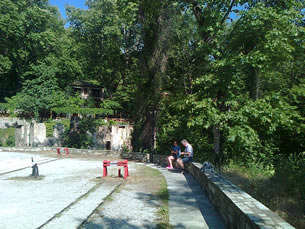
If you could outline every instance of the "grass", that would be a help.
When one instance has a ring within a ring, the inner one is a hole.
[[[160,174],[163,179],[161,180],[160,189],[156,194],[160,199],[161,201],[161,205],[157,213],[160,218],[161,218],[161,222],[157,224],[157,228],[161,229],[172,228],[173,228],[169,223],[169,209],[168,204],[169,194],[167,188],[167,184],[165,178]]]
[[[296,193],[291,191],[291,187],[281,179],[274,176],[274,171],[271,169],[266,169],[259,166],[252,166],[248,168],[237,166],[233,164],[223,169],[222,175],[238,186],[243,190],[262,203],[279,215],[292,225],[298,229],[305,228],[305,200],[301,197],[301,193]]]
[[[160,200],[160,204],[157,211],[158,221],[156,227],[158,229],[164,229],[173,228],[169,223],[169,213],[168,200],[169,196],[167,188],[167,184],[165,178],[161,173],[159,170],[151,168],[147,166],[139,166],[137,169],[137,173],[132,176],[134,177],[129,177],[127,181],[128,182],[145,183],[146,188],[152,194],[152,198],[156,198]]]
[[[8,179],[8,180],[23,181],[27,181],[38,180],[36,181],[41,180],[42,180],[46,177],[42,175],[41,175],[37,177],[30,176],[18,177],[13,177]]]
[[[0,129],[0,146],[8,146],[7,143],[8,138],[15,138],[15,128],[7,128],[3,129]]]
[[[64,125],[65,130],[68,130],[70,127],[70,120],[68,119],[61,119],[57,121],[53,120],[49,120],[43,124],[47,125],[46,126],[46,133],[47,137],[53,137],[53,127],[58,123],[60,123]]]
[[[139,192],[145,196],[144,201],[148,201],[146,204],[150,205],[151,203],[153,208],[157,207],[157,218],[155,222],[158,229],[173,228],[169,224],[169,214],[168,201],[169,195],[168,193],[166,180],[159,170],[154,169],[144,165],[136,165],[136,173],[132,169],[130,176],[125,180],[122,178],[113,177],[109,177],[101,179],[102,180],[108,179],[109,181],[118,179],[122,181],[122,184],[110,195],[107,198],[104,202],[96,211],[96,215],[91,216],[94,218],[104,217],[98,214],[103,211],[103,206],[112,201],[116,201],[116,195],[122,194],[121,192],[128,190]],[[151,200],[153,200],[153,205]]]

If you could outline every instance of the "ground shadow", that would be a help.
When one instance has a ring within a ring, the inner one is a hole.
[[[200,185],[194,178],[190,173],[185,173],[184,175],[189,186],[194,194],[194,197],[202,215],[210,229],[216,228],[215,229],[221,228],[225,228],[223,221],[223,220],[220,216],[218,211],[210,201],[205,192],[201,187]]]
[[[116,229],[120,228],[121,229],[140,229],[144,228],[146,229],[155,228],[155,225],[152,225],[147,222],[141,222],[141,226],[130,223],[128,219],[111,218],[107,217],[102,217],[100,218],[95,220],[91,220],[87,221],[84,223],[79,227],[77,228],[84,229]]]

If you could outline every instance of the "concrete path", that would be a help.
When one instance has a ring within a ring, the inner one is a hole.
[[[168,170],[164,168],[151,165],[151,166],[159,169],[165,177],[167,182],[169,195],[169,218],[170,224],[174,226],[174,228],[190,228],[195,229],[199,228],[204,229],[208,228],[215,229],[224,229],[225,227],[223,221],[210,201],[203,191],[202,191],[200,186],[191,175],[187,173],[183,175],[174,170]]]

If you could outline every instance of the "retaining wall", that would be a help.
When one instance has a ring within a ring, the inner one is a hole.
[[[134,160],[144,162],[151,162],[151,154],[147,153],[135,152],[126,152],[121,154],[122,158],[130,160]],[[162,166],[167,165],[167,155],[154,154],[153,157],[153,163],[156,164],[160,165]]]
[[[107,157],[121,157],[121,152],[105,150],[94,150],[84,149],[68,148],[70,154],[74,154],[91,155],[103,155]],[[54,152],[54,155],[57,151],[57,147],[0,147],[0,153],[1,151],[6,152]],[[64,147],[60,148],[63,149],[63,148]]]
[[[199,170],[203,166],[198,163],[187,163],[186,168],[198,182],[206,193],[211,201],[220,213],[226,224],[227,228],[232,229],[282,229],[293,229],[293,227],[265,206],[230,182],[218,174],[216,173],[204,173]]]

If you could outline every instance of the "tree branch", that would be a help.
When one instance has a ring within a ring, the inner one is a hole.
[[[221,24],[223,24],[230,13],[233,7],[236,2],[236,0],[232,0],[231,4],[227,11],[223,17],[221,21]]]

